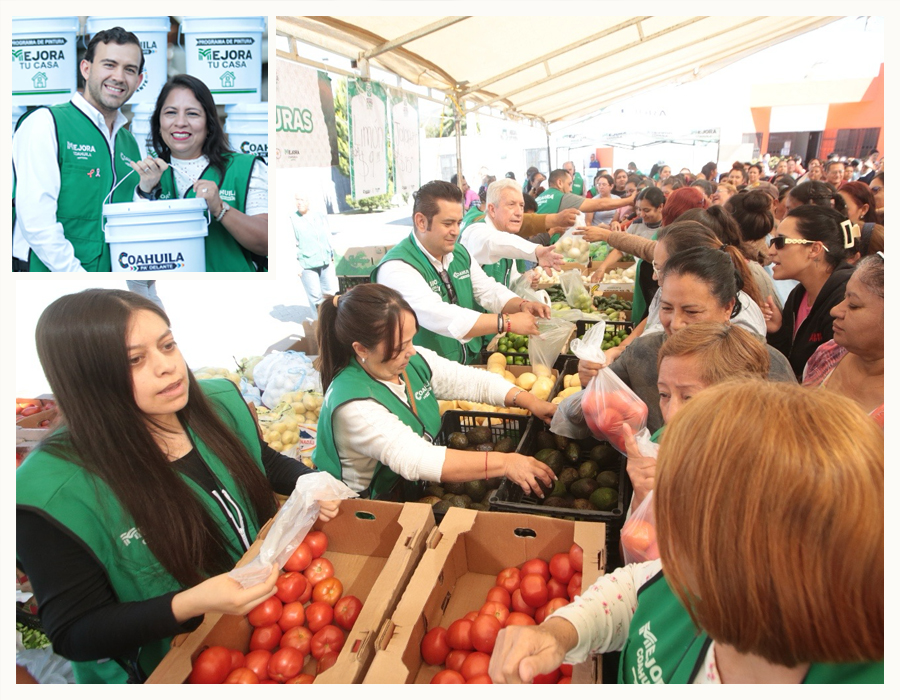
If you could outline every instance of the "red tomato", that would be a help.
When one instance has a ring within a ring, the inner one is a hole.
[[[468,684],[492,684],[492,680],[488,674],[480,674],[482,675],[475,676],[466,682]]]
[[[302,673],[293,678],[286,681],[285,684],[310,684],[314,683],[315,677],[314,675]]]
[[[572,680],[570,676],[562,676],[557,682],[557,684],[571,684]]]
[[[515,612],[523,613],[531,617],[535,616],[535,608],[526,604],[523,600],[521,590],[518,589],[512,593],[512,610]]]
[[[447,630],[442,627],[435,627],[428,631],[423,638],[420,648],[422,657],[426,664],[433,665],[442,665],[446,661],[451,649],[447,640]]]
[[[311,642],[311,653],[314,658],[319,659],[331,652],[339,652],[342,648],[345,642],[345,637],[343,632],[335,625],[326,625],[313,635]]]
[[[502,628],[500,621],[493,615],[480,614],[472,624],[471,633],[471,640],[473,645],[476,650],[490,654],[493,650],[497,636]]]
[[[34,405],[29,405],[22,409],[21,415],[26,417],[40,412],[40,408]]]
[[[297,601],[300,596],[305,592],[307,582],[303,574],[298,571],[290,571],[280,575],[276,581],[276,597],[284,603],[291,603]]]
[[[573,668],[572,664],[562,664],[560,667],[560,671],[563,677],[572,677]]]
[[[346,596],[337,601],[334,607],[334,622],[339,626],[348,631],[352,630],[353,627],[360,614],[363,604],[356,596]]]
[[[314,585],[312,599],[315,602],[324,602],[333,607],[341,597],[343,593],[343,586],[339,579],[332,576],[320,581]]]
[[[521,626],[536,625],[535,620],[530,616],[524,613],[518,612],[512,612],[507,620],[506,627],[515,626]]]
[[[305,655],[299,650],[293,647],[283,647],[274,652],[268,663],[268,670],[270,678],[279,682],[283,682],[298,675],[302,669],[305,658]]]
[[[471,630],[473,622],[464,618],[454,621],[449,627],[447,641],[449,645],[452,649],[459,649],[469,651],[474,649],[471,638]]]
[[[257,684],[260,682],[256,674],[249,669],[243,667],[232,670],[223,682],[226,684]]]
[[[274,624],[278,621],[281,616],[283,609],[283,604],[277,597],[273,595],[255,607],[248,613],[247,618],[251,625],[255,627],[262,627]]]
[[[569,551],[569,555],[572,565],[576,572],[582,572],[583,568],[583,549],[577,544],[573,543]]]
[[[244,654],[239,651],[234,649],[230,649],[231,657],[231,669],[232,671],[236,669],[244,667],[245,663],[245,659]]]
[[[478,611],[470,611],[464,615],[463,619],[468,620],[474,622],[475,618],[479,615]]]
[[[270,651],[277,647],[280,642],[282,635],[282,630],[276,623],[271,625],[255,628],[250,639],[249,646],[250,650],[264,649]]]
[[[498,602],[508,608],[511,606],[511,593],[501,586],[494,586],[489,591],[486,598],[486,602]]]
[[[445,667],[450,670],[460,671],[463,663],[467,657],[472,652],[457,649],[453,649],[448,654],[444,663]]]
[[[547,586],[546,580],[538,574],[528,574],[522,578],[520,589],[522,599],[525,604],[534,608],[538,608],[546,603],[549,599],[549,592]]]
[[[445,669],[437,673],[432,679],[430,683],[433,684],[450,684],[454,683],[459,684],[465,684],[465,679],[460,673],[449,669]]]
[[[302,541],[310,547],[313,558],[320,558],[327,549],[328,543],[328,539],[326,534],[320,531],[310,531]]]
[[[468,655],[461,667],[460,672],[463,677],[468,681],[477,675],[487,674],[491,658],[489,654],[479,651],[475,651]]]
[[[547,582],[548,594],[548,598],[564,597],[568,597],[567,590],[567,585],[551,577],[551,579]]]
[[[321,674],[333,666],[334,666],[338,658],[339,654],[338,652],[328,652],[319,660],[316,666],[316,675]]]
[[[483,605],[480,611],[480,614],[486,614],[495,616],[500,622],[504,627],[509,616],[510,612],[508,608],[500,603],[492,601],[489,601]]]
[[[551,575],[553,579],[565,585],[570,581],[572,577],[576,572],[569,556],[568,553],[557,553],[551,558],[549,566]]]
[[[523,578],[529,574],[538,574],[543,577],[545,582],[550,579],[550,572],[548,563],[544,560],[536,558],[525,563],[521,568],[521,574]]]
[[[326,603],[322,602],[314,602],[309,605],[306,610],[307,626],[311,632],[316,633],[324,627],[331,624],[333,620],[334,614],[333,608]]]
[[[268,669],[268,662],[272,655],[270,651],[262,649],[250,651],[245,657],[245,667],[255,673],[260,682],[269,680]]]
[[[312,560],[309,566],[304,570],[304,574],[309,581],[314,586],[324,580],[334,576],[334,568],[331,562],[324,558],[317,558]]]
[[[307,578],[306,580],[305,589],[303,593],[298,598],[297,602],[304,604],[310,601],[312,596],[313,587]]]
[[[567,594],[570,600],[574,600],[576,596],[581,594],[582,584],[582,574],[579,573],[574,574],[567,587]]]
[[[312,632],[304,626],[296,626],[285,631],[280,642],[281,647],[292,647],[297,649],[305,656],[309,655],[311,647]]]
[[[309,545],[304,542],[300,544],[287,561],[283,567],[286,572],[300,572],[308,567],[313,557]]]
[[[305,614],[303,604],[297,601],[288,603],[283,606],[282,614],[278,620],[279,627],[285,632],[293,627],[302,626],[305,621]]]
[[[569,604],[567,600],[563,598],[554,598],[536,611],[535,619],[538,624],[542,623],[544,619],[557,610]]]
[[[189,683],[200,684],[221,684],[231,671],[232,657],[230,650],[223,646],[212,646],[201,652],[193,664],[189,679]]]
[[[535,676],[532,682],[534,684],[556,684],[560,677],[560,671],[558,668],[546,674],[540,674]]]
[[[511,594],[520,587],[521,575],[520,570],[514,567],[503,569],[499,574],[496,580],[496,585],[501,587]]]

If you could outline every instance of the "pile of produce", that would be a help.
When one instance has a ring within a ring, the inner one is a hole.
[[[633,284],[635,279],[636,267],[633,266],[625,269],[619,268],[614,268],[605,274],[601,282],[605,284]]]
[[[483,606],[446,626],[434,627],[425,634],[420,647],[421,657],[427,665],[442,667],[432,678],[431,684],[491,684],[488,672],[490,657],[500,630],[510,626],[525,626],[539,624],[549,615],[568,604],[582,591],[583,550],[577,544],[573,544],[568,551],[555,554],[548,561],[538,558],[527,561],[519,567],[510,567],[499,572],[494,585],[488,592]],[[549,673],[537,676],[533,682],[537,684],[571,683],[572,666],[565,664]]]
[[[195,378],[199,380],[204,379],[219,379],[223,378],[228,379],[240,388],[241,375],[235,371],[223,368],[208,367],[204,367],[196,370],[192,370]]]
[[[222,646],[212,646],[202,651],[194,662],[189,679],[190,683],[241,684],[270,683],[312,683],[317,675],[334,665],[350,631],[359,615],[363,605],[355,596],[343,596],[343,585],[335,575],[334,566],[323,555],[327,548],[327,536],[321,532],[310,532],[284,566],[284,572],[276,582],[277,592],[248,613],[247,620],[253,627],[248,653]]]
[[[505,363],[510,365],[515,364],[521,365],[527,364],[527,360],[529,339],[528,335],[522,335],[509,332],[499,336],[497,349],[499,353],[503,355],[505,359]]]
[[[582,390],[582,387],[579,375],[577,374],[565,375],[564,378],[564,387],[551,401],[551,403],[558,404],[567,397]]]
[[[623,340],[627,338],[630,332],[625,326],[618,328],[607,326],[604,332],[604,336],[601,348],[604,352],[605,351],[612,347],[620,345]],[[582,338],[584,334],[582,334],[577,337]]]
[[[563,236],[557,242],[554,247],[555,251],[563,255],[566,262],[573,262],[581,264],[585,264],[589,262],[591,244],[582,237],[570,236]]]
[[[621,298],[614,294],[607,296],[598,296],[593,298],[593,303],[598,311],[607,315],[608,319],[612,321],[622,320],[626,320],[631,317],[632,301]]]

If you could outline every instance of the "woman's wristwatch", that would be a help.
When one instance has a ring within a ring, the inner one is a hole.
[[[221,210],[219,214],[215,218],[216,222],[221,222],[225,214],[229,211],[231,207],[227,203],[223,201]]]

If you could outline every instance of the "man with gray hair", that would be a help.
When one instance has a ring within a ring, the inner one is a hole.
[[[559,269],[564,257],[551,246],[537,245],[517,235],[522,224],[524,213],[524,197],[515,180],[504,178],[494,182],[488,187],[484,221],[472,224],[465,229],[460,238],[461,244],[468,250],[474,261],[478,263],[488,275],[508,288],[512,279],[513,260],[524,260],[535,262],[546,268]]]
[[[563,164],[563,169],[566,170],[573,179],[571,191],[572,194],[583,196],[585,194],[583,177],[580,172],[576,172],[574,164],[572,161],[568,161]]]

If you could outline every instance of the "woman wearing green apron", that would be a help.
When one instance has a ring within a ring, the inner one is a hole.
[[[433,441],[442,426],[437,399],[460,399],[526,409],[549,424],[556,407],[519,388],[493,373],[467,367],[411,343],[419,327],[414,313],[403,297],[387,286],[364,283],[339,296],[326,296],[319,310],[318,342],[320,350],[319,365],[325,396],[318,423],[317,442],[312,458],[317,469],[327,471],[363,496],[385,500],[403,500],[412,481],[459,482],[505,476],[529,492],[541,493],[552,485],[553,474],[544,463],[516,453],[467,451],[456,445],[434,446]]]
[[[884,442],[881,430],[852,399],[787,385],[749,379],[712,386],[687,403],[669,425],[659,454],[658,477],[654,496],[660,559],[623,567],[599,579],[579,598],[547,618],[540,626],[505,628],[498,636],[490,664],[492,682],[527,682],[564,664],[581,662],[592,652],[621,651],[620,683],[884,683]]]

